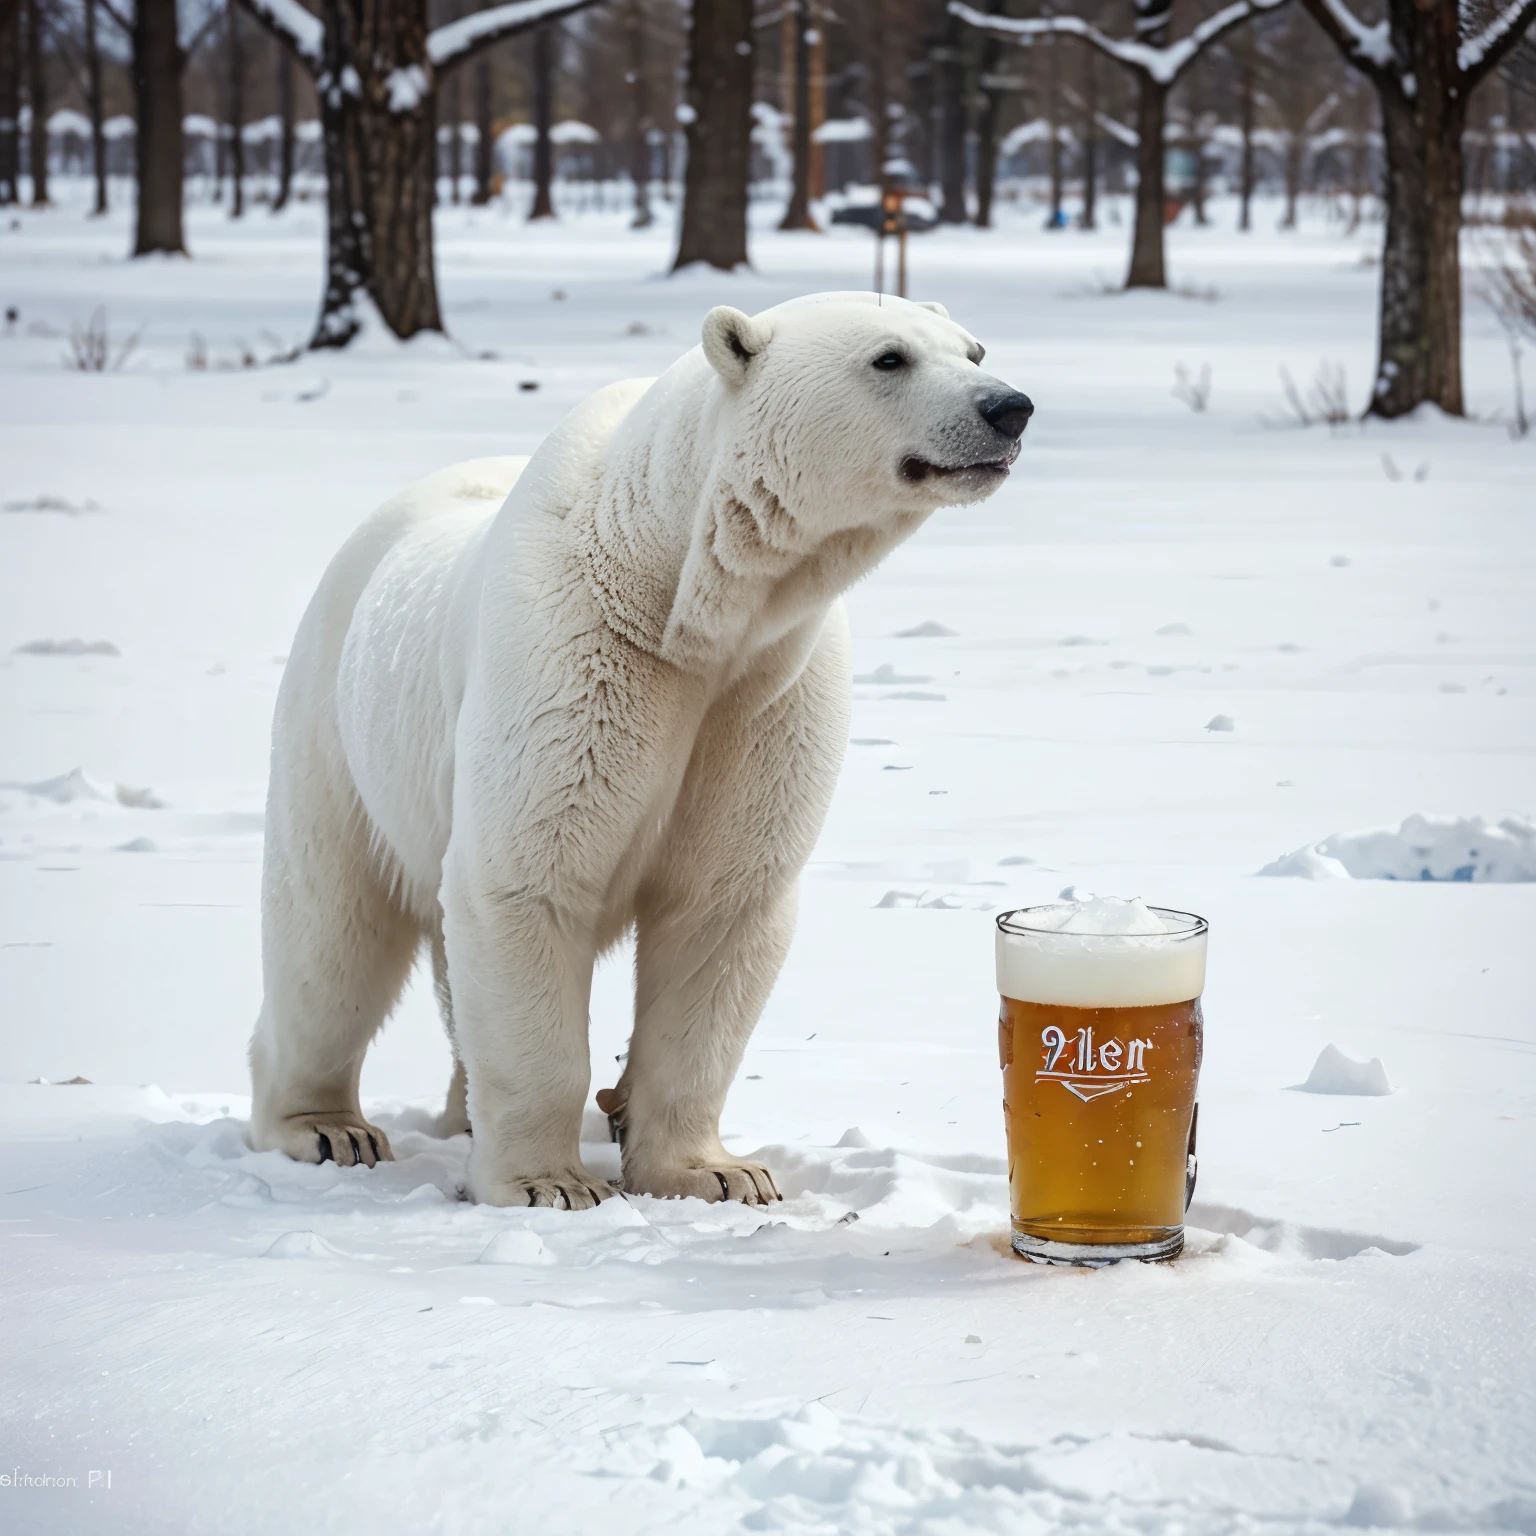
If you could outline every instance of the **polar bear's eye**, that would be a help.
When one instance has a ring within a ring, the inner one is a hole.
[[[872,366],[879,370],[886,371],[893,371],[905,367],[907,359],[900,353],[895,351],[889,351],[874,359]]]

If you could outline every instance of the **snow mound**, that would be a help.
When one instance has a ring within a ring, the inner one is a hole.
[[[165,802],[160,799],[147,787],[135,787],[118,783],[116,787],[116,798],[121,805],[131,808],[146,809],[164,809]]]
[[[1416,814],[1405,819],[1399,828],[1335,834],[1283,856],[1258,871],[1262,876],[1288,876],[1309,879],[1370,879],[1478,882],[1522,882],[1536,880],[1536,823],[1514,815],[1491,825],[1484,817],[1444,818]]]
[[[313,1231],[303,1230],[284,1233],[271,1243],[262,1256],[266,1258],[289,1259],[334,1259],[347,1257]]]
[[[1207,723],[1204,729],[1209,732],[1232,732],[1235,728],[1235,723],[1232,717],[1224,714],[1217,714]]]
[[[990,1445],[962,1431],[916,1429],[844,1419],[819,1402],[789,1412],[727,1416],[694,1411],[673,1424],[633,1432],[615,1445],[618,1472],[708,1493],[711,1508],[734,1516],[719,1527],[790,1531],[839,1530],[843,1531],[1057,1529],[1073,1501],[1053,1491],[1030,1463],[1029,1448]]]
[[[83,802],[115,803],[129,808],[160,809],[165,804],[148,789],[119,784],[114,786],[101,784],[78,767],[70,772],[51,779],[33,782],[7,781],[0,782],[0,789],[14,790],[61,805]]]
[[[87,499],[78,504],[58,495],[43,494],[33,498],[6,501],[3,505],[3,510],[8,513],[56,513],[76,517],[82,513],[102,511],[101,507],[95,501]]]
[[[1317,1094],[1367,1096],[1387,1096],[1394,1092],[1379,1057],[1366,1062],[1358,1062],[1344,1055],[1336,1046],[1329,1044],[1320,1053],[1306,1082],[1299,1086],[1299,1091]]]
[[[63,804],[85,801],[113,802],[118,798],[112,789],[99,783],[87,775],[81,767],[69,772],[51,779],[29,783],[10,781],[0,784],[0,788],[17,790],[35,797]]]
[[[489,1243],[479,1257],[478,1263],[496,1265],[553,1265],[558,1261],[537,1233],[523,1228],[513,1228],[500,1233]]]
[[[1406,1493],[1398,1488],[1382,1484],[1364,1484],[1359,1487],[1349,1509],[1344,1516],[1344,1523],[1349,1526],[1371,1528],[1403,1528],[1412,1524],[1412,1508]]]
[[[957,632],[936,621],[929,620],[895,633],[897,638],[935,638],[956,637]]]
[[[122,655],[119,647],[107,640],[88,641],[75,637],[61,640],[39,639],[15,647],[16,654],[71,657],[98,655],[115,657]]]

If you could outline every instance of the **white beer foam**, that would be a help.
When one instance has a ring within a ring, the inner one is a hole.
[[[1204,987],[1206,952],[1205,927],[1189,916],[1147,906],[1142,900],[1095,896],[1085,901],[1057,903],[1006,915],[1007,928],[999,927],[996,939],[998,989],[1002,995],[1023,1001],[1086,1008],[1166,1005],[1199,997]]]

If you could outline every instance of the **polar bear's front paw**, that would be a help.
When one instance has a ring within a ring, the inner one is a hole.
[[[626,1191],[666,1198],[696,1197],[713,1202],[737,1200],[749,1205],[765,1205],[782,1198],[768,1169],[758,1164],[730,1159],[693,1166],[626,1168],[623,1183]]]
[[[332,1161],[341,1166],[375,1166],[378,1162],[394,1160],[386,1134],[360,1117],[345,1111],[298,1114],[278,1121],[272,1134],[261,1138],[261,1150],[280,1150],[295,1160],[313,1163]]]
[[[470,1176],[469,1194],[475,1202],[506,1207],[548,1207],[575,1211],[589,1209],[618,1192],[613,1186],[579,1169],[543,1177],[517,1178],[482,1178]]]

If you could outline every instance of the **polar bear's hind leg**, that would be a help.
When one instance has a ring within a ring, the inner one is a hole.
[[[256,1150],[279,1149],[298,1161],[372,1165],[393,1158],[386,1135],[362,1116],[358,1081],[366,1049],[402,992],[420,946],[420,928],[395,897],[372,849],[360,814],[339,786],[331,786],[306,805],[303,818],[269,813],[263,907],[264,1000],[251,1045],[254,1096],[250,1138]],[[327,768],[311,762],[301,778],[312,797],[316,780],[328,777]],[[274,763],[274,777],[287,776],[292,765]]]

